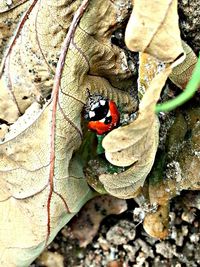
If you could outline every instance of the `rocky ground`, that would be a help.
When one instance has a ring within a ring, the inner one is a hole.
[[[171,266],[178,267],[180,266],[195,267],[200,265],[200,210],[199,212],[200,205],[199,198],[200,194],[196,193],[182,193],[180,196],[175,198],[171,203],[170,222],[170,236],[165,240],[157,240],[147,235],[143,229],[140,219],[140,210],[132,199],[128,201],[128,209],[120,215],[111,215],[105,218],[101,223],[99,231],[90,244],[84,248],[79,248],[79,241],[73,238],[70,230],[73,225],[73,220],[70,226],[66,226],[58,235],[54,241],[42,255],[30,267],[40,267],[44,266],[49,267],[118,267],[140,266],[165,267]],[[84,227],[79,231],[84,231]]]

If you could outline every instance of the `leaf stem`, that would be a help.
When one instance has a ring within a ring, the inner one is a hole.
[[[199,53],[199,58],[193,72],[192,76],[187,85],[184,91],[180,95],[173,99],[161,104],[157,104],[155,108],[155,112],[157,113],[162,112],[168,112],[174,109],[183,104],[191,98],[195,93],[199,87],[200,85],[200,55]]]

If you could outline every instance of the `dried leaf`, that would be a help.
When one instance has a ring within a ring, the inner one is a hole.
[[[151,236],[155,238],[162,239],[166,238],[168,236],[169,232],[168,233],[169,215],[169,209],[168,205],[163,205],[165,206],[159,206],[158,210],[154,213],[150,213],[146,215],[143,224],[144,230]]]
[[[57,142],[55,168],[59,167],[59,171],[55,172],[56,178],[53,191],[51,196],[51,183],[49,179],[50,165],[50,138],[49,133],[51,130],[51,119],[50,115],[51,105],[48,105],[38,119],[27,129],[16,137],[1,144],[0,155],[1,184],[0,197],[0,210],[1,218],[5,218],[0,223],[0,229],[1,245],[0,250],[5,252],[1,258],[1,264],[10,263],[10,266],[16,264],[20,266],[27,266],[29,262],[35,258],[44,247],[48,229],[50,227],[51,238],[48,242],[54,237],[56,233],[79,209],[83,202],[91,197],[91,193],[84,179],[82,179],[83,175],[80,170],[76,180],[77,170],[74,175],[73,171],[65,172],[65,169],[70,159],[70,148],[67,148],[67,143],[63,144],[69,152],[68,156],[63,161],[59,161],[64,155]],[[48,219],[50,215],[53,216],[48,227]],[[74,194],[73,198],[70,197],[72,192]],[[22,247],[27,249],[21,251]],[[20,236],[24,236],[23,241]],[[13,226],[17,224],[17,228]],[[57,127],[57,134],[59,130]]]
[[[173,62],[179,55],[183,53],[178,22],[177,5],[177,0],[170,0],[164,1],[160,0],[148,2],[148,3],[144,0],[134,0],[133,2],[134,6],[133,11],[129,20],[126,30],[125,37],[125,41],[129,49],[133,51],[138,51],[147,53],[153,56],[162,61],[167,62]]]
[[[0,124],[0,140],[4,138],[9,129],[9,126],[5,124]]]
[[[186,57],[184,61],[173,69],[173,70],[169,77],[172,82],[180,88],[182,89],[186,89],[185,88],[190,79],[195,66],[197,62],[197,57],[191,48],[186,43],[182,41],[183,48],[186,55]]]
[[[163,239],[167,237],[168,236],[169,222],[169,201],[171,197],[169,193],[170,192],[166,190],[165,184],[163,182],[162,177],[160,177],[161,179],[156,183],[152,183],[150,180],[149,188],[148,193],[149,191],[149,198],[150,204],[154,204],[158,205],[158,207],[156,211],[151,213],[148,213],[145,217],[143,224],[143,226],[146,232],[151,236],[155,238]]]
[[[169,220],[169,212],[170,200],[183,190],[199,190],[200,188],[199,184],[200,180],[199,170],[200,166],[199,154],[200,144],[199,133],[200,108],[190,105],[188,108],[184,107],[184,113],[180,110],[177,112],[175,121],[168,133],[167,150],[158,155],[157,170],[155,163],[154,168],[149,177],[148,197],[151,204],[156,203],[158,206],[158,210],[153,213],[150,213],[145,216],[144,227],[147,233],[156,238],[164,238],[168,236]],[[187,193],[191,198],[185,197],[183,194],[182,199],[186,206],[198,206],[198,195],[191,191]],[[163,172],[167,173],[165,179],[163,179]],[[166,151],[167,161],[164,160]]]
[[[119,166],[130,166],[127,170],[121,173],[112,175],[106,174],[100,175],[100,180],[103,184],[107,192],[115,196],[122,198],[130,198],[135,195],[144,182],[153,165],[158,144],[159,123],[154,111],[156,102],[158,101],[161,91],[167,78],[171,72],[171,67],[168,67],[160,73],[153,79],[140,104],[139,109],[139,114],[135,121],[126,126],[118,128],[109,133],[103,140],[103,145],[106,157],[112,164]]]
[[[0,13],[6,12],[19,6],[28,1],[30,0],[10,0],[12,1],[8,0],[2,0],[0,4]]]
[[[154,57],[149,55],[150,54],[143,53],[139,53],[139,71],[138,88],[139,98],[141,99],[142,97],[148,89],[153,78],[165,68],[165,66],[164,62],[160,61]]]
[[[80,1],[54,1],[39,1],[35,0],[29,4],[12,42],[7,53],[4,57],[5,66],[1,79],[3,90],[10,93],[0,99],[0,107],[4,105],[8,111],[6,116],[3,109],[1,115],[7,121],[13,119],[9,109],[5,105],[6,101],[15,103],[15,107],[22,114],[10,128],[10,132],[0,144],[0,217],[0,266],[28,266],[52,240],[60,229],[75,215],[83,204],[94,195],[86,181],[80,160],[73,155],[82,142],[81,113],[87,97],[87,88],[92,92],[102,93],[106,95],[110,95],[125,106],[132,109],[136,106],[128,94],[120,90],[126,90],[131,85],[131,71],[121,63],[125,56],[120,49],[111,45],[110,40],[112,32],[119,24],[116,20],[117,15],[123,20],[128,14],[110,1],[90,1],[90,7],[84,15],[71,41],[65,62],[61,81],[57,100],[55,91],[50,101],[44,107],[40,99],[50,96],[53,84],[58,80],[58,75],[54,78],[62,43],[65,38],[74,13],[80,5]],[[39,110],[34,108],[35,104],[40,106]],[[57,68],[58,73],[61,68]]]
[[[14,123],[18,118],[20,114],[14,99],[12,98],[11,94],[10,94],[8,89],[7,89],[2,85],[2,81],[0,79],[0,104],[1,102],[0,109],[0,119],[1,119],[9,123]]]
[[[198,106],[197,107],[193,106],[193,107],[188,109],[184,109],[184,112],[187,119],[182,116],[182,120],[180,120],[180,116],[177,116],[178,119],[176,119],[169,132],[168,155],[168,161],[167,174],[166,187],[170,189],[171,195],[175,195],[182,190],[200,190],[200,174],[199,170],[200,166],[200,158],[199,154],[200,148],[200,126],[199,122],[200,118],[200,110]],[[169,141],[174,139],[176,139],[176,144]],[[179,131],[179,140],[177,137],[177,128]],[[190,131],[191,133],[186,139],[185,137]]]
[[[14,0],[10,1],[6,0],[1,0],[0,3],[0,64],[1,66],[1,61],[3,57],[3,54],[6,49],[8,44],[10,41],[10,37],[13,36],[21,17],[23,13],[30,4],[30,0]]]

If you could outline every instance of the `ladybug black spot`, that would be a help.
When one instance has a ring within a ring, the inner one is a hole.
[[[110,117],[106,117],[104,123],[106,124],[110,124],[112,121],[112,116],[108,116]]]
[[[109,107],[107,100],[104,106],[102,106],[100,105],[93,110],[95,114],[96,115],[91,118],[90,117],[90,121],[98,121],[106,117],[107,113],[108,113]]]
[[[109,104],[108,99],[105,98],[100,95],[96,94],[91,96],[90,96],[85,106],[85,111],[84,115],[85,119],[89,120],[90,121],[97,121],[101,120],[105,118],[109,110]]]

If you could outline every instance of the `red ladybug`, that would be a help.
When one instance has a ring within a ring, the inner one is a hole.
[[[85,106],[85,113],[84,117],[88,120],[89,120],[88,127],[90,130],[95,131],[98,135],[102,135],[110,131],[114,128],[118,126],[120,118],[120,114],[115,103],[112,101],[107,99],[100,95],[96,94],[90,96]]]

